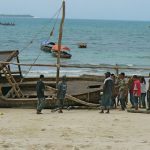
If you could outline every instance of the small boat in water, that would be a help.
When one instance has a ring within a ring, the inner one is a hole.
[[[12,23],[8,22],[4,23],[0,22],[0,25],[7,26],[15,26],[15,23]]]
[[[42,42],[41,45],[41,50],[45,51],[46,52],[51,52],[52,46],[56,45],[55,44],[54,42],[50,42],[49,40],[46,40]]]
[[[60,54],[60,58],[68,58],[68,59],[72,57],[72,55],[71,54],[66,52],[67,51],[61,51]],[[52,49],[52,55],[55,57],[59,56],[58,55],[58,51],[53,51]]]
[[[70,49],[70,48],[66,46],[61,45],[60,50],[60,58],[70,58],[73,56],[69,53]],[[53,56],[56,57],[58,56],[58,50],[59,52],[58,45],[57,44],[53,46],[51,51]]]
[[[78,48],[87,48],[87,43],[78,43]]]

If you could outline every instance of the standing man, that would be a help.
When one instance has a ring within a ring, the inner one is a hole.
[[[58,85],[57,90],[57,98],[59,101],[59,111],[57,112],[62,113],[64,112],[62,111],[64,102],[67,89],[66,76],[64,76],[63,75],[62,80]]]
[[[109,113],[110,105],[111,105],[111,101],[114,85],[113,80],[112,80],[110,72],[106,72],[108,73],[105,73],[105,78],[103,88],[102,104],[101,108],[101,112],[99,113],[104,113],[104,109],[107,109],[107,112],[105,113]]]
[[[146,108],[145,98],[146,96],[146,82],[144,77],[143,75],[140,79],[141,91],[141,95],[139,101],[140,99],[139,104],[140,109],[142,104],[142,108]]]
[[[133,77],[132,77],[128,79],[128,86],[130,97],[130,102],[132,106],[130,107],[133,108],[134,108],[134,104],[133,91],[133,87],[134,89],[133,84]]]
[[[117,95],[116,82],[116,76],[113,74],[111,74],[111,77],[113,81],[114,86],[113,90],[111,103],[111,107],[116,109],[117,107],[116,99]]]
[[[45,85],[43,81],[44,77],[44,75],[40,75],[40,77],[39,81],[37,81],[36,89],[37,93],[38,100],[37,103],[37,114],[43,114],[41,112],[44,106],[45,95],[44,97],[44,95]]]
[[[137,76],[138,75],[134,75],[133,78],[133,88],[134,86],[133,91],[133,96],[134,100],[135,110],[138,110],[139,97],[141,96],[141,86],[140,81]]]
[[[119,86],[118,84],[119,88],[119,92],[118,97],[121,104],[121,110],[125,110],[126,106],[126,97],[128,90],[127,89],[127,85],[125,79],[125,73],[123,72],[119,74],[119,80],[120,78],[119,82]]]

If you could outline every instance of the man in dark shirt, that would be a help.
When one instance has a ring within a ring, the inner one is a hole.
[[[44,77],[44,75],[40,75],[40,80],[38,81],[37,82],[36,88],[38,100],[37,103],[37,114],[41,114],[42,108],[43,110],[45,97],[44,95],[45,85],[43,81]]]
[[[102,104],[101,108],[101,112],[99,113],[104,113],[104,110],[106,107],[107,111],[106,113],[109,113],[109,111],[111,103],[112,94],[114,85],[112,78],[109,76],[111,76],[110,72],[106,72],[108,73],[105,73],[105,78],[103,88]]]

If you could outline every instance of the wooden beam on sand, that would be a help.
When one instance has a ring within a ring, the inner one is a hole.
[[[81,104],[92,107],[99,107],[100,105],[99,104],[89,103],[81,100],[68,94],[66,94],[66,98],[68,98],[68,99],[78,103]]]
[[[66,98],[73,101],[78,103],[81,104],[91,107],[99,107],[100,105],[99,104],[89,103],[81,100],[77,98],[72,96],[73,95],[66,94]],[[52,90],[57,92],[57,88],[56,90],[55,88],[48,86],[45,87],[49,90]]]
[[[13,100],[18,101],[23,101],[21,102],[25,101],[23,102],[30,101],[37,101],[39,99],[37,98],[7,98],[3,97],[4,100],[9,101],[15,101]],[[53,98],[45,98],[45,100],[53,100]]]

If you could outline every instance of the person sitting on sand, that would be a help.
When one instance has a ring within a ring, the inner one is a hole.
[[[62,82],[59,83],[57,87],[57,98],[59,102],[59,111],[57,112],[62,113],[64,112],[62,111],[64,102],[67,89],[66,76],[63,76],[62,78]]]
[[[113,90],[114,84],[112,79],[111,76],[110,72],[106,72],[108,73],[105,73],[105,78],[103,88],[103,94],[102,99],[101,112],[99,113],[104,113],[104,110],[106,107],[107,111],[106,113],[109,113],[110,105],[111,105],[111,101]]]
[[[38,81],[37,82],[36,88],[38,100],[37,103],[37,114],[41,114],[41,112],[44,106],[45,96],[44,95],[45,85],[43,81],[44,77],[44,75],[40,75],[40,80]]]

